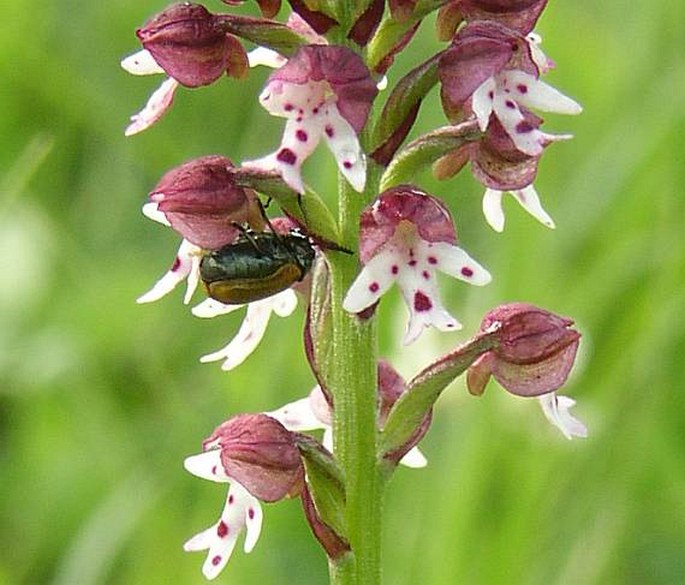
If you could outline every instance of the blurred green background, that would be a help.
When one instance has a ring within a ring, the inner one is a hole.
[[[6,5],[0,27],[0,584],[201,583],[202,554],[182,553],[183,540],[217,520],[225,488],[189,476],[180,464],[220,422],[237,412],[270,410],[305,394],[314,383],[299,345],[303,310],[288,319],[273,318],[261,347],[230,375],[197,359],[222,345],[237,331],[242,314],[206,321],[194,318],[182,304],[180,290],[154,305],[138,306],[133,301],[167,269],[179,238],[139,214],[145,195],[168,168],[203,154],[224,153],[237,160],[257,157],[276,147],[281,124],[261,110],[254,100],[268,72],[254,70],[246,82],[225,81],[199,91],[179,90],[173,109],[160,124],[141,135],[125,140],[122,129],[161,79],[131,77],[118,67],[119,58],[137,49],[134,29],[165,4],[127,0],[103,3],[39,1]],[[683,3],[586,2],[552,2],[538,26],[546,51],[560,66],[547,79],[585,105],[582,117],[547,116],[549,130],[576,134],[573,141],[552,146],[544,157],[536,185],[558,228],[547,231],[509,200],[504,234],[488,229],[480,213],[481,188],[468,174],[438,185],[427,173],[417,179],[423,187],[445,198],[455,215],[462,245],[491,270],[496,280],[483,290],[450,283],[444,290],[446,305],[466,326],[454,335],[426,334],[410,349],[399,346],[406,313],[396,292],[382,304],[382,350],[407,377],[473,333],[485,311],[502,301],[525,300],[575,318],[584,335],[580,362],[565,392],[579,400],[574,412],[590,427],[590,439],[568,442],[546,422],[535,402],[513,398],[492,383],[482,399],[471,398],[458,383],[439,401],[431,431],[421,445],[431,464],[423,471],[400,469],[389,488],[385,511],[385,582],[389,584],[672,584],[685,582],[685,412],[681,395],[685,347],[685,246],[683,240],[685,165],[685,47]],[[251,556],[237,551],[219,583],[326,583],[327,565],[303,520],[297,500],[266,507],[263,536]],[[321,151],[306,166],[308,179],[324,193],[334,194],[332,157]],[[391,79],[435,48],[430,22],[425,22],[418,42],[400,58]],[[424,106],[418,124],[425,129],[445,123],[435,95]]]

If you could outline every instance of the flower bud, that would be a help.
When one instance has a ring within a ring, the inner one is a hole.
[[[295,444],[291,433],[276,420],[263,414],[245,414],[233,418],[221,424],[203,444],[205,450],[220,448],[220,457],[225,473],[246,488],[254,497],[267,502],[275,502],[285,497],[299,494],[303,486],[304,473],[299,451]]]
[[[239,233],[234,224],[252,223],[253,217],[258,214],[258,202],[252,192],[236,185],[230,170],[233,166],[228,158],[216,154],[189,161],[167,172],[150,194],[150,202],[157,204],[157,209],[164,214],[172,228],[193,244],[206,249],[215,249],[232,242]]]
[[[498,342],[496,348],[481,357],[470,369],[467,380],[470,393],[478,395],[482,393],[491,373],[508,392],[522,396],[537,396],[557,390],[567,379],[574,362],[579,343],[580,334],[570,327],[573,321],[528,304],[512,303],[497,307],[486,315],[481,325],[481,331],[497,330]]]
[[[137,31],[137,35],[146,50],[151,53],[155,61],[168,75],[186,87],[197,87],[212,84],[225,72],[230,73],[232,64],[247,62],[243,47],[233,38],[227,35],[220,27],[216,16],[211,14],[203,5],[188,3],[174,5],[155,16]]]

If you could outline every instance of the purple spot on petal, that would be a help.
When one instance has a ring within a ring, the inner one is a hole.
[[[218,523],[217,529],[217,533],[218,537],[223,539],[228,534],[229,530],[229,528],[227,524],[222,520]]]
[[[295,153],[291,150],[287,148],[282,148],[278,153],[276,157],[279,161],[289,165],[293,165],[297,162],[297,157]]]
[[[369,285],[369,291],[373,293],[377,293],[380,288],[379,284],[376,282],[374,282]]]
[[[493,100],[494,98],[494,93],[491,89],[488,93],[488,96],[490,100]]]
[[[214,475],[218,474],[217,473],[217,467],[216,465],[212,467],[211,472]]]
[[[255,515],[254,510],[253,508],[249,508],[248,511],[248,516],[250,520],[253,520]]]
[[[433,256],[429,256],[427,259],[428,263],[432,265],[436,265],[438,262],[437,258]]]
[[[410,266],[413,267],[417,265],[417,261],[414,259],[413,259],[408,262],[409,267]]]
[[[211,562],[213,566],[217,566],[221,562],[222,558],[220,555],[217,555],[212,558]]]
[[[463,276],[469,278],[473,276],[474,272],[471,268],[467,266],[463,266],[460,271]]]
[[[312,111],[313,114],[316,115],[319,113],[319,107],[314,107]]]
[[[524,120],[523,120],[517,124],[515,129],[517,133],[522,134],[528,133],[533,131],[534,127],[528,122]]]
[[[303,118],[301,115],[297,117],[296,120],[298,123],[302,122]]]
[[[348,170],[352,168],[353,165],[352,164],[350,161],[344,161],[343,163],[343,167]]]
[[[417,291],[414,296],[414,309],[418,312],[422,312],[429,311],[432,307],[432,303],[427,295],[421,291]]]
[[[284,106],[284,110],[288,112],[292,111],[294,108],[293,104],[287,103]]]
[[[506,100],[505,103],[506,107],[510,108],[511,109],[515,109],[516,107],[515,103],[511,100]]]
[[[332,126],[328,125],[325,128],[325,132],[328,137],[331,138],[334,136],[334,130]]]
[[[231,494],[228,499],[228,504],[231,505],[234,503],[234,498],[233,494]]]
[[[528,87],[524,84],[519,84],[516,86],[518,91],[522,94],[526,94],[528,90]]]
[[[397,275],[399,271],[399,267],[398,265],[394,265],[391,267],[391,271],[393,275]]]
[[[425,280],[429,280],[430,279],[430,275],[429,272],[424,270],[422,273],[422,275]]]
[[[180,268],[181,264],[181,259],[177,256],[174,261],[170,270],[173,272],[177,271]]]
[[[306,132],[304,130],[298,129],[296,132],[296,137],[299,141],[304,142],[308,141],[308,136]]]

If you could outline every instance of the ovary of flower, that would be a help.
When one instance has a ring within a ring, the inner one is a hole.
[[[566,438],[570,440],[576,437],[585,438],[589,435],[586,426],[579,420],[570,414],[570,408],[575,405],[575,401],[569,397],[557,394],[553,392],[541,396],[538,398],[545,416],[550,422],[559,429]]]
[[[539,130],[526,121],[520,107],[548,112],[573,115],[581,113],[582,109],[580,105],[554,88],[525,72],[516,70],[506,70],[489,78],[477,88],[472,97],[472,108],[476,116],[481,130],[485,132],[492,112],[498,118],[518,150],[531,156],[539,156],[550,141],[569,139],[570,135],[552,135]]]
[[[444,242],[426,242],[419,237],[415,228],[406,221],[398,227],[394,235],[364,267],[348,291],[343,304],[344,309],[353,313],[358,313],[374,304],[397,281],[410,313],[410,317],[404,340],[406,345],[418,338],[423,329],[431,325],[442,331],[457,330],[462,325],[443,308],[439,295],[436,279],[436,270],[474,285],[483,286],[492,281],[489,272],[457,246]]]
[[[219,350],[201,357],[200,361],[204,363],[223,360],[222,369],[228,371],[233,369],[245,361],[254,350],[264,336],[272,311],[281,317],[289,316],[297,306],[297,295],[291,288],[264,299],[247,304],[247,311],[245,317],[237,334],[226,346]],[[208,299],[192,309],[192,313],[196,316],[204,318],[210,318],[229,313],[246,305],[226,305],[213,299]]]
[[[484,194],[482,204],[483,212],[488,223],[495,231],[502,232],[504,228],[505,218],[502,206],[503,195],[508,192],[511,193],[515,200],[531,215],[541,223],[546,226],[553,229],[556,225],[552,219],[542,207],[538,194],[532,184],[518,190],[503,191],[487,188]]]
[[[199,266],[201,258],[201,249],[184,239],[180,246],[175,259],[171,267],[157,283],[147,292],[138,298],[136,302],[140,304],[153,302],[158,300],[172,291],[179,284],[184,280],[187,280],[186,292],[184,296],[184,304],[188,304],[190,301],[199,281]]]
[[[275,82],[269,84],[260,96],[260,102],[272,115],[286,118],[287,120],[279,150],[260,159],[244,162],[242,166],[261,169],[278,171],[289,186],[299,193],[305,192],[301,174],[301,166],[314,150],[323,137],[336,160],[339,169],[356,191],[363,191],[366,180],[366,161],[354,129],[338,110],[335,95],[325,81],[309,81],[302,84]]]
[[[211,580],[218,576],[229,560],[242,530],[246,529],[244,548],[245,553],[251,552],[256,544],[261,531],[263,513],[259,501],[236,481],[225,474],[220,458],[220,450],[214,449],[201,454],[189,457],[184,461],[184,467],[191,473],[199,477],[217,482],[230,482],[230,486],[220,518],[215,524],[189,539],[183,546],[185,551],[208,551],[202,570],[205,577]]]
[[[303,432],[315,430],[324,430],[322,444],[329,451],[333,452],[333,434],[331,420],[332,415],[319,386],[316,386],[308,397],[289,403],[278,409],[265,414],[277,420],[288,430],[294,432]],[[416,445],[400,459],[400,464],[412,468],[424,468],[427,464],[427,460]],[[319,405],[318,409],[314,408],[315,403]]]

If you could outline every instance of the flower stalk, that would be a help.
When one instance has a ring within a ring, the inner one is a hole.
[[[331,298],[334,355],[330,376],[330,389],[335,402],[333,425],[335,455],[343,470],[346,481],[346,518],[353,559],[350,567],[347,560],[342,561],[345,566],[333,566],[330,573],[332,583],[338,585],[365,584],[372,585],[380,582],[382,487],[377,462],[377,406],[376,397],[377,375],[377,327],[374,319],[363,320],[343,310],[343,300],[358,271],[358,257],[337,253],[329,255],[332,285]],[[344,179],[340,179],[339,220],[344,245],[357,250],[358,220],[366,199],[371,199],[378,189],[379,169],[373,165],[369,169],[364,198],[350,188]]]

